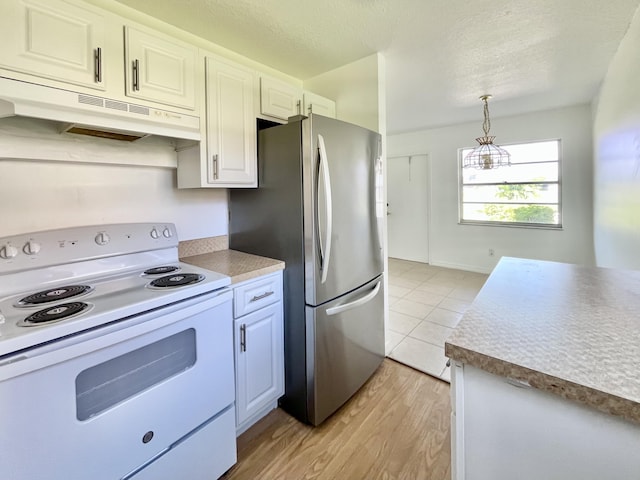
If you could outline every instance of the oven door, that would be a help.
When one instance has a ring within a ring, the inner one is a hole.
[[[0,363],[0,410],[2,417],[0,440],[3,478],[22,480],[41,478],[90,479],[119,479],[160,455],[175,442],[234,403],[234,391],[231,292],[226,289],[181,302],[100,328],[33,349]],[[235,442],[235,436],[231,435],[230,442]]]

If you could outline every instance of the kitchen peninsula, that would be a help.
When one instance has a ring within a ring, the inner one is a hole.
[[[445,353],[452,361],[452,478],[456,480],[495,479],[625,479],[640,478],[640,382],[640,272],[588,267],[550,262],[503,257],[445,346]]]

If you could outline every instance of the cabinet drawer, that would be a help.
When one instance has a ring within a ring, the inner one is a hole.
[[[282,299],[282,278],[281,274],[273,274],[240,285],[234,288],[234,317],[237,318],[271,304],[276,302]]]

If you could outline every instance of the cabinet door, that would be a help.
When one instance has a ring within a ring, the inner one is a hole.
[[[0,54],[0,67],[37,76],[97,89],[104,90],[106,73],[102,67],[102,58],[107,52],[103,51],[105,40],[105,29],[106,19],[94,11],[60,0],[3,0],[0,4],[0,28],[3,38]]]
[[[280,397],[284,392],[283,341],[282,301],[274,304],[235,320],[236,387],[236,401],[237,421],[238,427]]]
[[[290,117],[301,113],[301,89],[293,85],[288,84],[272,78],[263,76],[260,80],[260,86],[261,114],[270,116],[281,119],[286,120]]]
[[[197,54],[197,48],[170,38],[143,32],[130,27],[125,27],[126,94],[130,97],[195,110],[195,69]]]
[[[256,129],[256,122],[253,105],[254,83],[254,72],[243,67],[212,57],[206,58],[207,128],[207,183],[225,186],[257,186]]]
[[[304,110],[305,114],[314,113],[332,118],[336,118],[336,105],[334,101],[316,94],[309,92],[304,92],[303,98],[304,102]]]

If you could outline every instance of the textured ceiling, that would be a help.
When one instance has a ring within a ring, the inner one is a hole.
[[[494,94],[490,104],[492,117],[502,116],[589,102],[597,92],[610,61],[627,29],[640,0],[266,0],[117,0],[124,4],[303,80],[379,51],[384,52],[387,69],[387,125],[389,133],[434,127],[481,119],[482,104],[477,98],[484,93]]]

